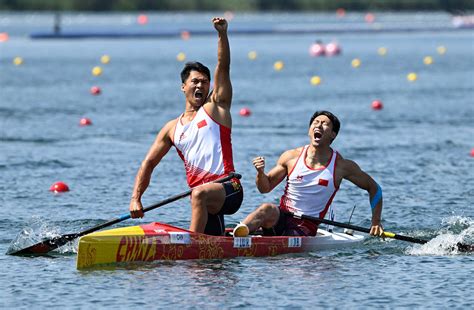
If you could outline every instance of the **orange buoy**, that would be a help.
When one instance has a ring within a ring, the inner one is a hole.
[[[344,8],[339,8],[336,10],[336,14],[338,18],[343,18],[345,16],[346,12]]]
[[[367,13],[365,16],[365,21],[368,23],[373,23],[375,20],[375,15],[372,13]]]
[[[69,191],[69,188],[67,184],[63,182],[54,182],[56,183],[52,184],[49,190],[56,193],[61,192],[65,192]]]
[[[0,35],[0,42],[5,42],[9,40],[9,36],[7,32],[1,32]]]
[[[246,108],[242,108],[239,113],[241,116],[246,117],[250,116],[251,114],[251,113],[250,109]]]
[[[81,126],[88,126],[92,125],[92,121],[88,118],[84,117],[85,118],[81,118],[79,124]]]
[[[96,86],[92,86],[90,90],[90,93],[93,95],[97,95],[101,94],[101,90],[100,87]]]
[[[143,14],[139,14],[141,15],[138,15],[137,19],[137,23],[141,25],[144,25],[148,23],[148,19],[147,15]]]
[[[186,40],[190,39],[190,35],[191,36],[189,31],[184,30],[181,32],[181,36],[182,40]]]
[[[470,153],[471,157],[474,157],[474,148],[472,148]]]
[[[383,108],[383,103],[379,100],[374,100],[371,105],[372,109],[375,110],[382,110]]]

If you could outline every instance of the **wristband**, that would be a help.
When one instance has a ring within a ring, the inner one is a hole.
[[[380,201],[382,198],[382,190],[379,184],[376,183],[377,187],[377,191],[375,195],[370,202],[371,208],[373,210],[374,210],[376,206]]]

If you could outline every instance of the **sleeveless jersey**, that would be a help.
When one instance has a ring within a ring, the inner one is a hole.
[[[190,123],[183,125],[181,120],[183,115],[179,116],[173,137],[173,143],[181,159],[183,160],[187,177],[187,182],[190,187],[194,187],[201,184],[212,181],[226,175],[234,171],[231,140],[231,129],[220,124],[211,118],[202,106],[196,114],[194,118]]]
[[[283,195],[280,201],[280,208],[284,211],[296,212],[315,217],[324,218],[327,211],[338,189],[335,185],[335,178],[334,176],[336,164],[337,152],[333,151],[329,163],[324,167],[313,169],[307,166],[305,159],[309,145],[306,145],[300,154],[295,165],[288,175],[286,187]]]

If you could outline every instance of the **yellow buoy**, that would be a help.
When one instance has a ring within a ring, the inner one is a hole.
[[[315,86],[320,84],[322,80],[321,79],[319,76],[313,76],[310,81],[312,85],[314,85]]]
[[[176,59],[181,62],[185,60],[186,58],[186,57],[185,53],[181,52],[176,56]]]
[[[433,62],[433,58],[431,56],[428,56],[424,57],[423,61],[425,65],[431,65]]]
[[[354,59],[353,59],[351,63],[352,67],[357,68],[361,65],[361,63],[360,59],[356,58]]]
[[[445,46],[438,46],[437,49],[438,54],[442,55],[446,53],[447,49]]]
[[[378,48],[378,51],[377,51],[380,56],[383,56],[387,54],[387,48],[383,47]]]
[[[412,72],[407,75],[407,80],[411,82],[413,82],[417,80],[417,74]]]
[[[285,64],[281,61],[276,61],[274,64],[274,69],[277,71],[279,71],[283,69],[284,65]]]
[[[101,60],[101,63],[106,64],[108,64],[110,61],[110,56],[108,55],[103,55],[100,60]]]
[[[15,57],[13,60],[13,64],[17,66],[22,65],[23,63],[23,58],[19,57]]]
[[[248,54],[248,58],[251,60],[255,60],[257,57],[257,52],[255,51],[250,51]]]
[[[92,73],[94,76],[98,76],[102,74],[102,68],[99,66],[95,66],[94,68],[93,66]]]

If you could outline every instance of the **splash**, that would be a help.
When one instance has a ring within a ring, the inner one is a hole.
[[[60,228],[53,226],[42,219],[38,217],[33,217],[30,221],[12,241],[6,253],[13,253],[33,245],[42,241],[46,239],[50,239],[61,235]],[[67,253],[77,253],[77,243],[69,243],[60,248],[55,250],[56,253],[66,254]]]
[[[458,244],[470,245],[474,243],[474,219],[467,217],[453,216],[442,220],[443,227],[438,231],[438,236],[423,245],[417,245],[409,248],[405,251],[409,255],[438,255],[442,256],[451,255],[466,254],[466,251],[460,251]]]

